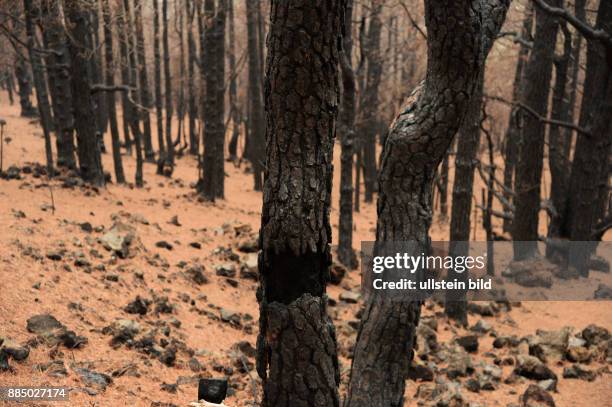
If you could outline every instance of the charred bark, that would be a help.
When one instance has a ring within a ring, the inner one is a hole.
[[[118,11],[116,18],[119,41],[121,75],[122,83],[126,84],[131,83],[131,71],[129,55],[129,44],[130,42],[126,25],[128,17],[123,0],[116,0],[116,8]],[[121,92],[122,118],[122,125],[125,147],[128,155],[131,155],[132,147],[133,142],[130,137],[131,118],[132,110],[128,92]]]
[[[151,128],[150,115],[148,110],[151,106],[151,100],[146,61],[146,51],[142,19],[142,0],[134,0],[135,31],[136,33],[136,54],[138,69],[140,105],[143,107],[139,109],[139,114],[143,124],[143,141],[145,160],[153,162],[155,159],[155,154],[153,150]]]
[[[174,167],[174,146],[172,138],[172,117],[173,113],[172,92],[172,81],[170,65],[170,57],[168,31],[168,0],[162,0],[162,22],[163,62],[165,91],[165,103],[166,123],[165,133],[166,147],[165,168],[162,172],[171,177]]]
[[[159,25],[159,0],[153,0],[154,12],[153,18],[154,36],[153,40],[154,44],[154,56],[155,66],[154,70],[156,118],[156,122],[158,143],[158,151],[157,174],[162,175],[165,159],[164,125],[163,118],[163,103],[161,87],[162,86],[161,71],[162,67],[161,60],[160,46]]]
[[[235,160],[237,156],[237,146],[240,133],[241,119],[240,111],[238,107],[237,94],[237,79],[235,49],[235,37],[233,0],[228,0],[228,10],[229,30],[228,28],[229,42],[228,59],[230,75],[229,94],[230,113],[232,121],[232,133],[228,148],[228,152],[230,160]]]
[[[196,128],[196,124],[198,112],[196,103],[195,80],[195,72],[194,68],[197,57],[195,40],[193,36],[193,23],[195,15],[195,4],[193,0],[188,0],[188,28],[187,32],[188,52],[188,62],[187,66],[188,72],[188,117],[189,145],[189,153],[197,156],[199,148],[199,140]]]

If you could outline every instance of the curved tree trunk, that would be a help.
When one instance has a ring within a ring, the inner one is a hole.
[[[412,241],[423,247],[429,247],[428,231],[431,223],[431,201],[432,185],[436,170],[466,114],[469,101],[475,90],[488,52],[505,18],[509,0],[489,1],[457,1],[427,0],[425,4],[425,19],[427,27],[428,63],[425,82],[413,94],[392,125],[382,153],[379,181],[378,216],[376,238],[377,244],[394,241]],[[392,300],[375,291],[367,300],[355,348],[350,380],[345,407],[379,407],[402,406],[405,382],[412,357],[416,326],[420,316],[420,302]]]
[[[340,40],[344,0],[317,2],[309,0],[273,0],[271,6],[271,23],[268,41],[268,61],[266,77],[266,118],[267,162],[263,198],[262,221],[260,235],[262,250],[259,260],[260,278],[260,326],[257,367],[264,389],[263,406],[278,407],[311,406],[339,406],[338,384],[339,377],[334,328],[326,312],[325,286],[329,275],[331,229],[329,215],[331,196],[332,164],[335,124],[338,109],[339,83],[338,70]]]

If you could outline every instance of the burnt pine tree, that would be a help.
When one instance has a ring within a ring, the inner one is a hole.
[[[258,338],[257,370],[263,381],[263,406],[285,407],[302,406],[339,406],[339,375],[334,328],[327,314],[325,289],[331,261],[330,247],[331,237],[330,214],[333,146],[339,94],[339,79],[338,70],[344,0],[317,2],[309,0],[273,0],[271,4],[271,22],[267,46],[268,51],[265,86],[266,106],[266,168],[260,238],[262,249],[259,259],[260,281],[260,330]]]
[[[116,11],[117,9],[116,21],[118,34],[120,55],[120,70],[122,83],[127,84],[131,83],[131,78],[128,51],[129,53],[129,39],[126,25],[127,17],[124,5],[124,0],[116,0]],[[122,125],[124,137],[125,147],[128,153],[131,154],[132,141],[130,137],[131,118],[132,110],[128,92],[121,92],[122,118]]]
[[[134,10],[136,41],[136,54],[138,66],[139,90],[139,101],[143,108],[139,109],[142,122],[143,122],[143,142],[145,157],[146,160],[153,161],[155,156],[153,149],[152,142],[150,116],[148,108],[151,106],[151,100],[146,61],[146,50],[143,29],[142,15],[143,13],[142,0],[134,0]]]
[[[374,193],[377,173],[376,154],[376,134],[379,127],[378,115],[379,91],[382,75],[382,54],[380,50],[381,42],[382,24],[381,13],[385,0],[372,0],[369,25],[365,48],[366,52],[367,73],[365,79],[365,88],[362,93],[362,98],[360,102],[361,118],[361,127],[358,132],[361,139],[363,162],[364,186],[364,196],[365,202],[372,202]]]
[[[195,15],[195,10],[197,1],[191,0],[187,0],[188,8],[188,26],[187,30],[188,58],[187,68],[188,72],[188,117],[189,145],[189,150],[190,154],[194,155],[198,154],[199,146],[199,140],[196,128],[196,124],[198,112],[196,101],[195,76],[195,64],[197,59],[196,46],[195,40],[193,34],[193,23]]]
[[[198,190],[206,200],[211,201],[224,197],[224,146],[225,136],[224,113],[224,82],[225,71],[224,67],[225,17],[225,0],[204,0],[205,29],[204,70],[206,89],[203,100],[204,126],[204,150],[202,162],[202,177],[198,182]]]
[[[125,177],[122,162],[120,140],[116,108],[115,93],[109,90],[106,94],[106,102],[109,120],[111,136],[111,140],[114,168],[115,175],[117,183],[121,184],[125,183]],[[104,35],[105,61],[105,78],[106,84],[110,89],[114,88],[114,78],[115,70],[113,48],[112,17],[109,0],[102,0],[103,31]]]
[[[248,49],[248,80],[249,126],[249,136],[246,141],[245,154],[246,158],[252,163],[254,178],[254,189],[258,191],[262,190],[262,177],[264,166],[265,153],[264,138],[265,128],[263,104],[262,75],[259,48],[259,38],[257,20],[257,16],[259,12],[259,0],[246,1]]]
[[[351,61],[352,53],[352,22],[353,0],[347,0],[344,22],[343,48],[340,55],[340,61],[342,84],[342,93],[341,106],[338,121],[338,131],[341,143],[340,183],[339,222],[339,236],[337,253],[339,262],[351,269],[357,268],[357,258],[352,246],[353,224],[353,162],[355,129],[354,125],[356,112],[355,79]]]
[[[165,127],[166,154],[164,166],[165,168],[163,172],[166,175],[171,176],[174,166],[174,146],[172,138],[172,117],[173,113],[172,92],[172,82],[170,62],[170,56],[168,32],[168,0],[162,0],[162,19],[163,67],[164,71],[165,97],[166,129]]]
[[[475,90],[489,50],[504,20],[510,0],[503,0],[482,2],[467,0],[449,2],[441,0],[426,0],[425,5],[428,55],[426,77],[422,85],[418,87],[391,126],[382,152],[379,179],[378,215],[375,248],[384,242],[411,241],[424,248],[430,246],[428,233],[431,222],[432,186],[436,170],[466,115],[469,100]],[[402,406],[405,382],[412,357],[416,328],[420,314],[420,301],[389,299],[378,291],[371,294],[366,302],[356,343],[345,407],[375,407]]]
[[[57,166],[76,169],[76,163],[74,147],[74,124],[72,110],[72,102],[70,84],[70,58],[65,35],[61,20],[59,6],[55,1],[45,0],[41,2],[42,21],[41,26],[43,34],[43,42],[46,48],[58,52],[50,52],[46,54],[47,73],[53,110],[54,124],[56,136]]]
[[[230,160],[235,160],[237,156],[237,151],[238,139],[240,134],[241,116],[238,106],[237,93],[237,79],[235,49],[235,29],[233,0],[227,0],[228,14],[228,33],[229,39],[228,43],[229,47],[228,52],[228,60],[230,76],[229,91],[229,96],[230,114],[232,121],[232,133],[228,147],[228,152]]]
[[[25,18],[28,53],[32,70],[40,120],[43,131],[45,147],[47,170],[47,176],[52,177],[54,172],[51,140],[52,118],[47,91],[47,87],[42,60],[38,52],[35,48],[35,40],[36,34],[34,20],[40,20],[40,9],[37,5],[35,8],[31,0],[23,0]]]
[[[177,115],[178,123],[176,140],[174,141],[174,145],[180,146],[181,136],[184,140],[185,131],[184,130],[185,102],[185,94],[184,90],[185,86],[185,66],[184,61],[185,57],[184,46],[184,18],[183,7],[179,7],[179,2],[175,2],[175,30],[178,34],[179,54],[179,73],[177,103]]]
[[[36,117],[38,113],[36,108],[32,104],[30,97],[32,93],[31,77],[28,68],[26,59],[21,52],[15,52],[14,59],[14,67],[15,77],[17,78],[18,92],[21,109],[20,115],[23,117]],[[19,38],[22,33],[21,25],[13,23],[13,32],[15,36]]]
[[[504,197],[510,204],[513,200],[513,196],[507,192],[514,189],[515,172],[518,153],[518,144],[520,136],[520,129],[523,125],[519,122],[521,118],[519,105],[513,105],[511,109],[504,141],[504,165],[503,182],[506,189],[504,192]],[[520,100],[523,82],[524,68],[529,55],[533,21],[533,7],[530,1],[525,7],[522,28],[520,34],[519,50],[512,91],[512,97],[515,102]],[[511,223],[510,216],[506,216],[503,221],[503,232],[511,232]]]
[[[516,171],[515,194],[515,210],[512,228],[512,235],[514,242],[514,259],[520,260],[534,256],[537,252],[538,231],[541,194],[541,183],[544,153],[545,131],[544,123],[535,115],[520,111],[523,124],[519,147],[518,161]],[[536,7],[535,14],[535,31],[532,49],[525,67],[522,97],[520,101],[541,117],[546,117],[552,72],[555,45],[559,23],[557,18]],[[562,5],[562,0],[548,0],[550,5],[557,6]]]
[[[156,115],[156,123],[158,143],[158,151],[157,174],[161,175],[163,172],[165,157],[164,126],[163,119],[163,103],[161,87],[161,70],[162,68],[161,61],[159,25],[159,0],[153,0],[153,7],[154,11],[153,18],[153,33],[154,55],[155,66],[154,69],[154,84]]]
[[[77,147],[81,177],[86,181],[96,186],[103,186],[105,181],[101,158],[100,144],[97,136],[96,119],[89,80],[88,71],[89,60],[92,56],[92,46],[90,42],[91,36],[89,32],[89,17],[95,5],[91,0],[82,0],[78,2],[67,2],[65,9],[68,25],[69,36],[68,40],[71,57],[70,76],[74,118],[77,137]]]

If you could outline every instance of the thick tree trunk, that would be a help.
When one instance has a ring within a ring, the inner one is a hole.
[[[228,152],[230,160],[235,160],[237,156],[237,146],[240,133],[241,117],[240,111],[238,107],[237,92],[237,79],[235,51],[235,37],[233,0],[228,0],[229,42],[228,58],[230,75],[229,94],[230,113],[232,121],[232,135],[228,147]]]
[[[265,141],[264,137],[265,129],[263,106],[262,75],[258,39],[257,17],[259,8],[259,0],[255,0],[246,2],[248,49],[248,91],[250,108],[249,127],[249,137],[247,140],[247,146],[246,157],[252,164],[255,183],[253,188],[257,191],[262,190],[262,174],[264,169],[265,149],[264,145]]]
[[[199,148],[199,139],[196,128],[196,124],[198,112],[196,102],[195,76],[195,72],[194,68],[197,57],[195,40],[193,36],[193,24],[195,13],[195,2],[192,0],[188,0],[188,29],[187,33],[188,51],[188,62],[187,66],[188,70],[188,107],[189,149],[190,154],[197,155]]]
[[[344,20],[344,28],[343,49],[340,56],[340,63],[343,89],[340,113],[338,121],[339,136],[341,140],[341,151],[339,219],[339,236],[337,253],[339,262],[351,269],[357,268],[357,258],[352,246],[353,224],[353,143],[355,135],[354,125],[356,112],[355,79],[351,63],[352,45],[352,35],[351,37],[353,0],[348,0]]]
[[[48,178],[54,175],[53,159],[50,133],[52,125],[51,109],[49,104],[44,69],[40,55],[35,49],[35,39],[36,33],[33,19],[40,19],[40,9],[34,7],[31,0],[24,0],[24,9],[26,29],[28,53],[32,70],[40,119],[44,137],[47,172]]]
[[[224,116],[224,82],[225,72],[224,68],[225,12],[225,0],[219,0],[215,7],[215,0],[205,0],[205,19],[206,23],[205,40],[204,72],[206,84],[206,90],[203,102],[204,122],[204,152],[202,173],[203,177],[198,182],[198,190],[206,200],[211,201],[224,197],[224,143],[225,139]]]
[[[123,84],[131,84],[131,74],[130,59],[128,55],[129,51],[129,38],[126,23],[128,17],[123,0],[116,0],[116,9],[118,10],[116,20],[119,40],[119,44],[121,67],[120,71]],[[121,96],[122,114],[122,124],[125,146],[128,155],[131,155],[131,151],[133,141],[130,138],[130,130],[132,119],[132,110],[128,92],[122,92]]]
[[[262,252],[259,259],[260,279],[260,326],[257,367],[264,389],[263,406],[285,407],[302,406],[339,406],[339,375],[334,327],[326,312],[325,286],[329,275],[331,233],[330,218],[333,145],[339,93],[338,62],[344,0],[335,0],[316,3],[309,0],[273,0],[271,6],[271,23],[268,41],[268,61],[266,78],[267,162],[264,190],[261,232]]]
[[[609,175],[609,163],[612,125],[610,121],[612,114],[612,48],[594,40],[589,40],[587,44],[587,65],[585,77],[583,98],[580,115],[580,127],[589,129],[590,135],[578,134],[570,179],[569,199],[567,210],[568,229],[572,241],[582,242],[592,240],[593,227],[603,216],[607,206],[602,205],[602,196],[608,197],[609,191],[608,179]],[[588,276],[588,260],[595,245],[589,244],[575,244],[570,252],[570,265],[574,267],[584,276]],[[605,31],[608,35],[612,35],[612,2],[601,0],[597,17],[596,28]]]
[[[520,140],[518,160],[516,171],[515,196],[515,210],[513,224],[514,258],[520,260],[531,257],[537,254],[539,215],[541,196],[541,183],[544,153],[545,126],[539,119],[530,114],[520,111],[521,119],[524,123]],[[542,117],[546,117],[556,39],[559,24],[557,18],[536,7],[535,18],[535,32],[532,50],[526,65],[521,100],[524,105],[528,106]],[[548,4],[557,7],[562,4],[562,0],[549,0]]]
[[[517,161],[519,140],[521,136],[522,123],[520,123],[521,117],[518,106],[511,107],[507,130],[505,136],[505,159],[503,181],[505,187],[509,190],[514,190],[514,178]],[[532,3],[529,1],[525,7],[525,14],[520,35],[522,40],[520,44],[513,85],[512,94],[513,101],[519,101],[521,96],[525,66],[530,50],[528,43],[532,37],[533,15],[533,10]],[[503,231],[511,233],[511,221],[508,217],[503,219]],[[504,193],[504,198],[509,202],[513,202],[513,196],[508,193]],[[505,214],[510,215],[510,213]]]
[[[134,8],[136,39],[136,53],[138,68],[140,104],[142,107],[139,111],[143,124],[143,136],[145,159],[152,162],[156,159],[152,144],[152,138],[150,116],[148,108],[151,108],[151,99],[149,87],[146,58],[146,49],[143,29],[142,16],[143,12],[142,7],[142,0],[134,0]]]
[[[154,15],[153,16],[153,29],[154,57],[155,65],[154,70],[156,119],[156,123],[158,143],[158,151],[157,174],[162,175],[165,159],[164,125],[163,118],[163,103],[161,87],[162,86],[161,71],[162,67],[161,62],[159,25],[159,0],[153,0]]]
[[[412,96],[392,125],[383,149],[379,179],[378,216],[376,237],[377,245],[394,241],[412,241],[423,247],[429,247],[428,231],[431,223],[431,203],[432,185],[436,170],[465,116],[470,99],[477,85],[487,54],[505,18],[509,0],[485,2],[428,0],[425,4],[425,19],[427,28],[428,66],[425,82]],[[345,407],[377,407],[402,406],[405,382],[412,357],[416,326],[419,320],[420,302],[385,298],[381,292],[373,292],[367,299],[355,348],[350,380]]]
[[[116,182],[122,184],[126,182],[123,167],[121,155],[120,140],[116,110],[115,92],[107,92],[106,97],[110,128],[113,159]],[[106,85],[110,87],[114,87],[114,74],[115,70],[113,48],[112,23],[112,17],[109,4],[109,0],[102,0],[102,9],[105,53],[106,71]]]
[[[451,243],[450,250],[450,256],[465,256],[469,254],[469,247],[474,174],[476,164],[478,160],[478,152],[480,141],[480,126],[484,79],[484,69],[479,79],[472,97],[463,123],[458,133],[457,144],[457,152],[455,158],[455,168],[452,198],[450,233],[449,239]],[[445,312],[447,316],[463,325],[467,325],[467,304],[465,296],[447,292],[445,307]],[[468,279],[467,271],[459,274],[449,269],[448,280],[457,279],[463,281]]]
[[[162,27],[163,45],[163,60],[165,91],[166,130],[165,134],[166,146],[165,174],[171,177],[174,167],[174,146],[172,138],[172,117],[173,113],[172,92],[172,83],[170,61],[170,57],[168,31],[168,0],[162,0],[162,17],[163,23]]]
[[[77,139],[78,154],[81,177],[86,181],[96,186],[103,186],[105,181],[101,158],[100,144],[97,136],[96,119],[88,76],[88,66],[92,51],[91,46],[88,20],[95,3],[89,0],[82,0],[78,2],[71,2],[66,4],[65,10],[69,26],[69,46],[72,59],[70,68],[73,109]],[[80,39],[77,43],[75,39]]]
[[[367,69],[365,89],[363,95],[360,105],[362,113],[362,128],[360,132],[364,168],[364,196],[365,202],[372,202],[375,189],[375,185],[377,173],[376,152],[376,135],[379,128],[378,108],[379,104],[379,88],[382,76],[382,55],[380,50],[381,44],[382,23],[381,14],[385,0],[373,0],[370,15],[370,21],[366,43],[366,53]]]

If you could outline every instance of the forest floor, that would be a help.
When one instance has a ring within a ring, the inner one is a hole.
[[[44,164],[43,134],[37,123],[20,117],[18,105],[8,106],[5,98],[0,98],[0,116],[6,120],[3,168],[17,166],[19,179],[0,180],[0,337],[7,343],[28,344],[30,351],[24,361],[9,359],[10,371],[0,371],[0,386],[71,386],[70,405],[122,406],[185,405],[197,398],[197,378],[228,376],[232,395],[226,399],[227,406],[247,406],[260,397],[260,381],[253,367],[253,354],[258,328],[258,309],[253,269],[256,256],[253,252],[260,220],[261,194],[252,190],[252,176],[228,161],[226,167],[225,199],[212,204],[200,202],[192,187],[197,178],[196,160],[188,155],[179,159],[172,180],[155,174],[155,164],[144,164],[145,188],[139,189],[111,184],[99,191],[79,184],[76,178],[65,175],[50,181],[36,173],[38,164]],[[517,402],[527,387],[537,381],[511,375],[515,366],[507,360],[525,352],[524,343],[515,347],[493,348],[494,335],[525,337],[541,329],[553,331],[572,325],[577,333],[592,323],[612,330],[610,302],[524,302],[490,316],[469,313],[469,326],[483,319],[486,333],[477,334],[478,350],[468,355],[452,346],[454,338],[473,333],[446,322],[440,306],[429,302],[423,311],[425,326],[436,329],[435,340],[422,342],[432,331],[420,331],[419,344],[444,349],[451,358],[469,359],[475,373],[450,380],[443,367],[447,362],[434,360],[437,382],[461,382],[461,397],[472,405],[503,406]],[[563,358],[547,365],[558,377],[557,391],[552,393],[557,406],[612,406],[612,387],[608,366],[591,348],[594,360],[584,366],[596,374],[592,381],[562,378],[564,369],[573,365]],[[359,292],[359,271],[350,271],[339,285],[329,287],[330,312],[337,327],[343,392],[350,370],[350,348],[355,339],[358,305],[339,298],[343,292]],[[355,245],[373,239],[376,217],[375,204],[361,202],[361,211],[355,214]],[[433,404],[435,382],[410,381],[406,389],[406,406]],[[490,385],[494,390],[469,391],[467,382],[478,375],[498,376]],[[334,238],[337,234],[339,149],[336,156],[332,217]],[[106,249],[131,232],[135,236],[122,259]],[[447,240],[449,223],[436,220],[431,231],[433,240]],[[124,155],[126,176],[133,180],[135,160]],[[105,170],[112,170],[112,158],[110,152],[103,156]],[[417,352],[419,363],[425,364],[422,346]],[[30,318],[49,313],[65,327],[59,326],[52,317]],[[493,372],[496,358],[501,370]]]

